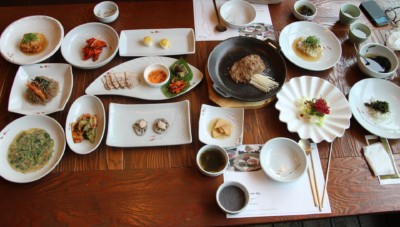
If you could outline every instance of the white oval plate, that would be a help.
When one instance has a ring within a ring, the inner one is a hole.
[[[20,65],[26,65],[41,62],[53,55],[60,47],[64,36],[64,31],[63,27],[59,21],[52,17],[39,15],[40,16],[30,16],[22,18],[10,24],[3,32],[0,39],[0,47],[1,55],[9,62]],[[30,32],[34,33],[35,32],[41,33],[45,35],[48,42],[46,49],[37,54],[27,55],[20,50],[19,45],[24,34]]]
[[[339,60],[341,56],[342,51],[340,42],[334,34],[330,30],[312,22],[300,21],[299,22],[295,22],[288,25],[281,31],[279,38],[279,44],[281,48],[282,52],[288,60],[299,67],[313,71],[320,71],[328,69],[334,66]],[[320,38],[323,49],[323,56],[317,61],[307,61],[297,56],[292,47],[293,42],[298,38],[303,36],[305,37],[314,35]]]
[[[138,147],[161,146],[185,144],[188,144],[192,142],[190,118],[190,108],[188,99],[180,102],[171,103],[149,104],[142,104],[132,105],[111,103],[109,107],[109,120],[107,137],[106,142],[107,146],[120,147]],[[165,118],[169,123],[169,129],[163,134],[156,134],[152,128],[154,121],[159,118]],[[139,136],[134,132],[133,125],[136,121],[143,118],[148,122],[148,128],[145,134],[141,136]]]
[[[201,109],[199,123],[199,140],[206,144],[210,144],[217,145],[223,147],[235,147],[241,145],[243,140],[243,132],[244,112],[244,108],[226,108],[216,107],[204,104],[203,104]],[[232,126],[232,133],[229,137],[217,138],[212,138],[210,130],[210,122],[218,118],[222,118],[230,122]]]
[[[194,88],[197,84],[201,82],[203,76],[202,72],[193,66],[189,65],[193,73],[193,77],[190,83],[190,87],[186,91],[179,94],[173,97],[167,97],[162,93],[161,88],[157,88],[151,87],[144,82],[143,75],[144,70],[148,65],[157,63],[166,65],[168,67],[174,63],[177,59],[166,57],[144,57],[140,58],[137,58],[127,62],[121,64],[107,71],[102,74],[86,88],[86,94],[95,95],[118,95],[137,98],[145,100],[164,100],[177,97],[189,91]],[[127,88],[123,89],[114,89],[106,90],[101,79],[109,72],[133,72],[139,74],[140,80],[139,85],[130,89]]]
[[[400,87],[391,82],[385,80],[374,78],[367,78],[369,79],[364,79],[356,83],[351,89],[349,95],[349,101],[352,112],[356,120],[368,131],[378,136],[391,139],[396,139],[400,138]],[[368,114],[368,108],[363,104],[371,101],[372,100],[377,100],[386,101],[389,103],[391,115],[389,118],[382,120],[377,120],[373,118]]]
[[[65,37],[63,42],[61,46],[61,52],[65,60],[75,67],[85,69],[94,69],[103,66],[111,61],[118,51],[119,37],[116,31],[111,27],[107,25],[100,23],[95,22],[91,23],[87,23],[76,27],[69,32]],[[86,47],[86,39],[94,38],[102,40],[107,43],[107,47],[103,48],[102,52],[96,62],[91,59],[84,61],[83,58],[82,48]]]
[[[280,112],[279,117],[280,121],[285,122],[290,132],[297,132],[301,139],[311,139],[314,143],[318,143],[324,140],[331,143],[336,137],[341,137],[350,125],[350,119],[352,115],[348,101],[339,89],[332,84],[325,80],[317,77],[307,76],[292,78],[292,79],[284,84],[281,90],[277,94],[277,98],[278,100],[275,106]],[[316,124],[306,122],[298,116],[298,109],[296,106],[296,101],[302,97],[309,99],[322,97],[327,101],[330,108],[330,113],[326,117],[324,124],[321,127]]]
[[[100,99],[94,96],[88,95],[84,95],[75,100],[70,109],[67,117],[65,126],[67,143],[71,150],[78,154],[86,154],[90,153],[96,149],[100,144],[102,140],[105,131],[105,127],[106,117],[104,107]],[[84,140],[80,143],[73,143],[71,123],[75,122],[81,115],[86,113],[97,116],[97,131],[95,141],[96,142],[92,143],[88,140]]]
[[[29,116],[24,116],[15,120],[9,124],[1,131],[0,144],[0,175],[6,180],[17,183],[26,183],[38,180],[46,175],[55,168],[55,167],[60,161],[64,153],[66,144],[64,131],[60,124],[54,119],[44,115],[27,115]],[[37,171],[28,173],[22,173],[15,170],[8,164],[7,158],[8,148],[17,134],[23,130],[27,130],[31,128],[40,128],[46,130],[54,141],[54,147],[55,149],[50,159],[46,165]]]
[[[73,79],[72,68],[69,64],[56,63],[52,64],[37,64],[25,66],[20,66],[15,77],[9,98],[8,111],[27,115],[34,114],[49,114],[63,110],[70,97],[73,86]],[[59,91],[58,95],[45,105],[33,104],[26,100],[25,94],[27,82],[32,79],[40,75],[49,77],[55,80],[59,83]]]

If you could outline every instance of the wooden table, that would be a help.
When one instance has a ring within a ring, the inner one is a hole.
[[[0,207],[0,222],[1,226],[26,225],[149,225],[161,226],[168,225],[231,225],[275,222],[382,212],[400,211],[400,186],[392,185],[381,186],[368,167],[362,152],[362,147],[366,145],[364,137],[368,132],[352,117],[349,131],[334,141],[328,192],[333,213],[299,216],[286,216],[238,219],[227,219],[217,206],[215,200],[216,189],[223,181],[222,177],[213,178],[205,177],[195,167],[195,156],[198,149],[203,145],[198,139],[198,124],[201,104],[213,104],[208,97],[207,82],[205,78],[200,84],[187,94],[161,103],[189,100],[193,140],[192,144],[173,146],[137,148],[117,148],[106,146],[104,137],[100,147],[94,152],[88,155],[77,155],[67,147],[61,162],[51,173],[36,182],[24,184],[17,184],[0,179],[1,200]],[[120,15],[116,21],[110,24],[118,33],[125,29],[170,28],[194,28],[192,0],[161,0],[157,1],[119,1]],[[347,1],[312,1],[317,4],[319,12],[314,21],[332,30],[341,42],[343,52],[340,61],[331,69],[320,72],[314,72],[302,69],[286,61],[289,78],[305,75],[310,75],[325,79],[334,84],[347,96],[352,85],[367,77],[357,68],[354,49],[348,40],[347,28],[338,23],[339,6]],[[17,6],[6,6],[6,1],[0,9],[0,31],[19,18],[32,15],[47,15],[58,19],[64,27],[66,33],[80,24],[96,21],[93,15],[94,2],[64,4],[60,1],[25,1],[7,2]],[[297,134],[288,132],[286,125],[278,120],[278,112],[272,104],[267,107],[245,111],[244,144],[262,144],[273,137],[286,137],[298,140]],[[92,70],[84,70],[73,68],[74,84],[72,95],[64,111],[49,114],[61,124],[65,125],[66,116],[73,101],[85,94],[85,88],[104,71],[134,58],[117,55],[111,62],[100,68]],[[7,112],[8,100],[13,80],[19,66],[0,58],[0,127],[2,128],[22,115]],[[277,35],[287,24],[296,21],[290,11],[294,1],[283,1],[283,3],[269,6]],[[196,42],[196,53],[183,56],[186,60],[204,73],[209,54],[219,42]],[[137,104],[158,103],[156,102],[116,96],[100,96],[108,114],[109,103]],[[372,36],[369,41],[384,43],[385,33],[389,26],[380,29],[374,28]],[[328,143],[322,141],[318,146],[322,164],[325,170],[327,162]],[[395,154],[395,159],[400,162],[400,140],[390,140],[391,147]],[[59,50],[47,63],[66,63]],[[362,13],[360,20],[372,26]],[[392,81],[399,85],[400,77],[396,76]],[[357,5],[361,2],[353,0]]]

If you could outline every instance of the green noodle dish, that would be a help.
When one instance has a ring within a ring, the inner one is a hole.
[[[36,128],[32,128],[27,130],[21,131],[13,140],[9,147],[7,157],[8,162],[14,170],[24,173],[32,172],[40,169],[47,164],[51,157],[54,150],[54,140],[50,136],[48,132],[42,129]]]

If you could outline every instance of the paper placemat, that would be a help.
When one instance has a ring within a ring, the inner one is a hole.
[[[193,0],[194,13],[195,27],[195,33],[196,41],[201,41],[224,40],[228,38],[242,35],[243,36],[252,36],[264,40],[268,38],[275,40],[275,32],[272,25],[272,22],[268,6],[267,4],[252,4],[256,10],[256,17],[253,24],[247,28],[243,29],[238,29],[228,28],[228,30],[224,32],[219,32],[215,30],[215,25],[217,25],[218,21],[212,0]],[[227,0],[218,0],[216,1],[218,9]]]
[[[306,172],[298,181],[291,183],[283,183],[274,181],[265,174],[260,165],[247,165],[242,162],[243,157],[257,159],[263,145],[242,145],[235,148],[227,150],[230,160],[230,165],[228,169],[224,174],[224,182],[231,181],[236,181],[245,185],[248,189],[250,193],[250,203],[246,210],[241,213],[233,215],[227,214],[227,218],[238,218],[257,217],[274,216],[297,215],[315,214],[324,213],[331,213],[331,209],[327,193],[321,212],[314,204],[309,178]],[[311,150],[313,157],[315,170],[320,197],[321,199],[324,186],[324,176],[316,143],[311,143]],[[308,162],[311,162],[308,156]]]

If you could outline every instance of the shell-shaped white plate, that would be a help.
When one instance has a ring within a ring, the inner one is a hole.
[[[30,16],[22,18],[10,24],[3,32],[0,39],[0,50],[3,57],[9,62],[20,65],[27,65],[42,62],[51,56],[60,48],[64,35],[64,29],[60,22],[54,18],[42,15]],[[25,33],[37,33],[35,32],[44,34],[47,40],[47,47],[41,52],[36,54],[28,55],[24,53],[19,49],[19,45]]]
[[[400,138],[400,87],[389,81],[375,78],[369,78],[357,82],[351,89],[349,95],[349,101],[352,112],[356,120],[368,131],[378,136],[391,139],[396,139]],[[390,117],[383,119],[376,119],[369,115],[367,107],[364,104],[374,100],[385,101],[389,103],[390,113]]]
[[[279,44],[281,48],[282,52],[288,60],[299,67],[313,71],[320,71],[328,69],[332,67],[339,61],[342,52],[341,45],[335,34],[331,32],[328,28],[325,28],[318,24],[312,22],[300,21],[289,24],[285,27],[280,34],[279,39]],[[320,39],[323,50],[323,54],[320,60],[314,61],[307,61],[296,55],[292,47],[294,41],[303,35],[303,37],[312,36],[316,36]]]
[[[174,29],[150,29],[128,30],[124,30],[120,32],[119,53],[120,56],[170,56],[174,55],[191,54],[195,53],[195,44],[194,33],[193,29],[189,28],[176,28]],[[160,40],[165,38],[169,40],[171,44],[171,48],[163,49],[159,44]],[[147,46],[143,44],[143,38],[146,36],[150,36],[153,40],[153,45]]]
[[[65,126],[67,143],[71,150],[78,154],[86,154],[90,153],[96,149],[100,144],[102,140],[105,130],[105,125],[106,119],[104,107],[101,101],[98,97],[89,95],[83,95],[74,101],[74,103],[72,104],[67,117]],[[81,115],[88,113],[92,115],[96,115],[97,119],[97,126],[95,142],[93,144],[88,140],[84,140],[79,143],[74,143],[72,136],[72,132],[71,123],[76,122]]]
[[[66,144],[64,131],[61,125],[54,119],[44,115],[27,115],[29,116],[24,116],[15,120],[9,124],[1,131],[0,138],[0,175],[6,180],[17,183],[26,183],[38,180],[46,175],[55,168],[55,167],[60,161],[64,153]],[[17,134],[24,130],[32,129],[30,128],[38,128],[46,130],[54,141],[54,151],[48,163],[40,169],[36,171],[28,173],[22,173],[15,170],[8,164],[7,158],[8,148]]]
[[[68,64],[55,63],[51,64],[37,64],[24,66],[20,66],[14,79],[14,82],[10,94],[8,107],[8,111],[27,115],[34,114],[49,114],[63,110],[70,97],[73,86],[73,82],[72,67]],[[26,86],[27,82],[35,78],[37,76],[45,76],[53,79],[59,83],[59,92],[57,96],[53,98],[50,102],[44,105],[30,103],[25,96]]]
[[[235,147],[241,145],[243,141],[243,134],[244,112],[244,108],[228,108],[216,107],[204,104],[203,104],[201,109],[199,123],[199,140],[204,143],[209,144],[218,145],[222,147]],[[230,136],[224,136],[220,138],[213,138],[211,134],[211,129],[210,124],[216,120],[217,118],[221,118],[229,122],[232,126],[232,132]]]
[[[75,67],[85,69],[94,69],[103,66],[111,61],[114,57],[118,51],[119,41],[119,37],[117,32],[110,26],[102,23],[93,22],[80,25],[68,32],[63,41],[61,47],[61,52],[65,60]],[[104,47],[97,61],[93,61],[91,58],[85,61],[83,59],[82,47],[83,49],[86,45],[86,39],[94,38],[102,40],[107,43],[107,47]]]
[[[109,146],[118,147],[138,147],[161,146],[185,144],[191,143],[192,141],[190,118],[190,111],[189,100],[172,103],[152,104],[138,104],[136,105],[111,103],[109,107],[109,120],[106,144]],[[154,133],[153,124],[157,118],[163,118],[167,120],[169,124],[169,127],[165,133],[161,134]],[[145,119],[148,123],[148,128],[145,134],[139,137],[134,131],[133,125],[138,119]]]
[[[86,88],[86,94],[95,95],[117,95],[137,98],[145,100],[165,100],[170,98],[166,96],[162,93],[161,88],[157,88],[151,87],[144,82],[143,75],[144,69],[151,64],[157,63],[166,65],[168,67],[174,63],[177,59],[166,57],[141,57],[121,64],[107,71],[102,74]],[[101,79],[109,72],[133,72],[138,74],[140,78],[140,84],[130,89],[126,88],[122,89],[114,89],[106,90]],[[193,73],[193,77],[190,83],[190,87],[185,91],[172,98],[179,96],[189,91],[195,87],[203,79],[203,75],[201,71],[191,65],[189,65]]]
[[[281,90],[277,94],[277,98],[278,100],[275,106],[280,112],[279,117],[280,121],[285,122],[290,132],[297,132],[301,139],[311,139],[313,142],[318,143],[324,140],[331,143],[336,137],[341,137],[350,125],[350,119],[352,115],[348,101],[340,90],[332,84],[325,80],[317,77],[307,76],[292,78],[292,79],[284,84]],[[316,124],[307,122],[299,117],[299,111],[296,105],[296,101],[302,98],[309,99],[323,97],[327,101],[330,108],[330,113],[326,117],[324,124],[320,126]]]

